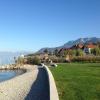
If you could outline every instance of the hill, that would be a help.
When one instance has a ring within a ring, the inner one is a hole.
[[[96,43],[100,42],[100,38],[94,37],[90,37],[92,38],[80,38],[76,40],[69,41],[63,45],[58,47],[52,48],[48,48],[48,47],[40,49],[38,52],[39,53],[43,53],[46,48],[49,52],[53,52],[55,49],[59,49],[58,50],[62,48],[69,48],[77,44],[81,44],[79,43],[85,44],[92,43]]]

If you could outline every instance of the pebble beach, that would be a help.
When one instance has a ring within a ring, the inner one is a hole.
[[[29,65],[25,65],[20,68],[26,69],[26,73],[23,74],[18,76],[6,81],[0,83],[0,100],[25,100],[25,98],[29,92],[33,83],[35,82],[37,78],[38,72],[37,66]]]

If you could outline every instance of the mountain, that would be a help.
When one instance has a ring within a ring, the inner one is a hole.
[[[68,48],[72,47],[74,45],[81,43],[83,44],[94,43],[100,42],[100,38],[93,37],[91,38],[80,38],[74,41],[70,41],[63,45],[63,47]]]
[[[46,49],[51,52],[52,52],[56,49],[58,49],[58,50],[62,48],[69,48],[77,44],[82,43],[82,44],[95,43],[100,42],[100,38],[94,37],[90,38],[80,38],[76,40],[69,41],[63,45],[58,47],[52,48],[43,48],[38,51],[38,53],[43,53],[45,49]]]

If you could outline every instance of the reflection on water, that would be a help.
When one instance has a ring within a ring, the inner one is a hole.
[[[0,82],[7,80],[19,75],[23,74],[25,71],[23,70],[0,70]]]

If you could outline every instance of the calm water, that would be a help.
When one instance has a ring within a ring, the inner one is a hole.
[[[25,71],[23,70],[0,70],[0,82],[8,80],[19,75],[23,74]]]
[[[30,53],[28,52],[0,52],[0,65],[11,64],[15,63],[14,57],[18,58],[20,55],[26,55]]]
[[[22,52],[24,53],[18,52],[13,53],[11,52],[0,52],[0,65],[4,65],[11,64],[15,63],[14,58],[15,56],[16,58],[22,54],[24,54],[24,55],[29,53]],[[24,73],[26,71],[22,70],[0,70],[0,82],[11,79],[12,78],[16,76]]]

